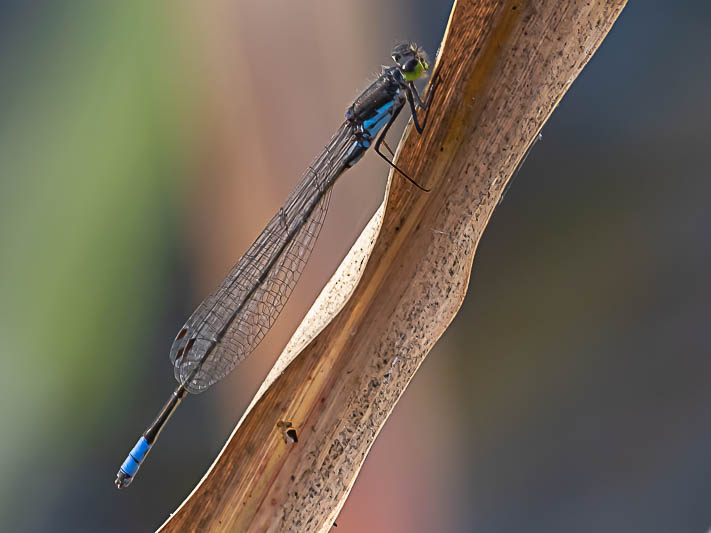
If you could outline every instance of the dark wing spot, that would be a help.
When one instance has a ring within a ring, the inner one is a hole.
[[[188,341],[186,346],[185,349],[185,354],[187,354],[190,350],[194,344],[196,339],[193,337]]]

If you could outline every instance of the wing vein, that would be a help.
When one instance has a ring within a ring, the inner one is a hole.
[[[201,392],[224,377],[256,348],[273,324],[289,298],[307,262],[322,227],[328,207],[333,183],[348,168],[346,164],[347,156],[354,143],[350,124],[345,121],[322,152],[309,167],[282,207],[232,269],[218,288],[199,305],[175,339],[170,354],[176,380],[193,393]]]

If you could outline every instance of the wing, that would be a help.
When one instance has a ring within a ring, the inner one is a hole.
[[[354,142],[350,125],[344,123],[321,154],[316,158],[286,202],[227,276],[218,289],[200,304],[177,335],[170,352],[176,380],[193,393],[201,392],[224,377],[252,352],[274,323],[292,292],[304,268],[320,232],[328,207],[332,185],[347,167],[345,162]]]

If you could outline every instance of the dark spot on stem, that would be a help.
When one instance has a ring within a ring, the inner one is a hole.
[[[286,435],[294,442],[292,443],[298,443],[298,437],[297,432],[295,428],[291,428],[286,431]]]

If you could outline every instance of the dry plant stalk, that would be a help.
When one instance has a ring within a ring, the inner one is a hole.
[[[396,162],[433,192],[424,195],[402,179],[395,179],[386,205],[381,230],[359,284],[331,321],[279,375],[273,374],[206,476],[159,531],[329,531],[376,437],[421,362],[455,316],[465,295],[476,247],[511,174],[564,94],[593,54],[625,5],[626,0],[530,0],[526,1],[458,0],[453,9],[436,68],[442,78],[425,132],[421,136],[407,129]],[[338,292],[338,282],[330,288]]]

